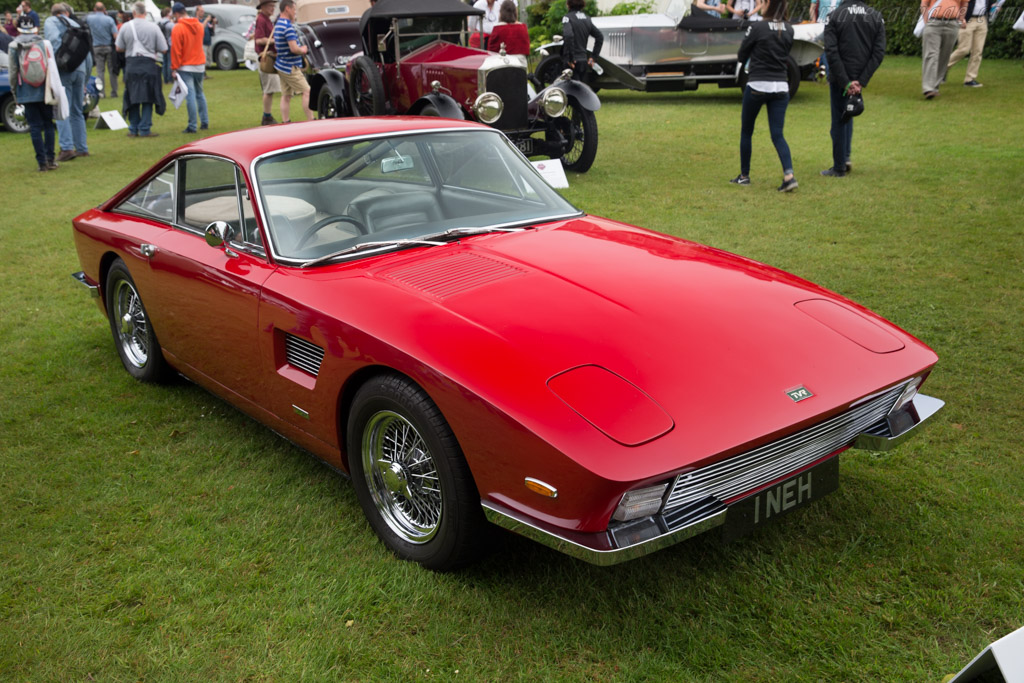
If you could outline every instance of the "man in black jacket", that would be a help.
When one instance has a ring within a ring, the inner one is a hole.
[[[861,0],[844,0],[826,19],[824,33],[825,50],[830,70],[831,132],[833,147],[833,166],[821,172],[824,176],[841,177],[851,170],[850,164],[853,128],[852,118],[842,121],[848,95],[860,94],[884,58],[886,43],[884,20],[878,11],[869,7]]]
[[[991,0],[969,0],[965,16],[966,24],[959,32],[957,47],[950,57],[947,68],[951,68],[964,57],[970,54],[965,75],[964,85],[968,87],[979,87],[983,85],[977,81],[983,50],[987,37]]]

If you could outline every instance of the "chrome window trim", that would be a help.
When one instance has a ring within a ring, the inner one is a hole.
[[[254,158],[249,164],[249,175],[256,195],[252,198],[254,210],[259,213],[261,225],[268,227],[266,234],[268,243],[266,247],[275,263],[286,266],[297,267],[308,260],[284,257],[278,253],[269,226],[262,188],[255,171],[258,164],[275,156],[321,147],[330,147],[342,142],[347,144],[392,137],[407,137],[430,134],[492,134],[499,135],[507,145],[522,157],[542,182],[547,182],[529,161],[501,131],[491,128],[456,128],[446,129],[424,128],[398,132],[393,131],[376,133],[371,133],[339,139],[324,140],[285,147],[261,154]],[[583,211],[578,210],[574,213],[541,217],[530,222],[551,222],[584,215]],[[368,250],[363,255],[370,256],[380,252]],[[500,224],[511,225],[515,223]]]

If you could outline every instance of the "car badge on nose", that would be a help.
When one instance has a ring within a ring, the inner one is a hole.
[[[814,394],[804,387],[802,385],[784,392],[795,402],[799,402],[814,396]]]

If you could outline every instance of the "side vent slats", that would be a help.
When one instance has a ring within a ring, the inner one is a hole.
[[[285,334],[285,343],[286,359],[288,363],[314,376],[318,375],[324,355],[324,350],[312,343],[291,334]]]

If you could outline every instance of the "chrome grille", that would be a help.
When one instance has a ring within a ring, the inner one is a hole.
[[[722,503],[749,491],[756,489],[804,467],[852,443],[858,434],[878,428],[906,385],[899,385],[839,415],[773,442],[719,462],[676,477],[672,485],[662,513],[670,529],[679,526],[679,520],[692,519],[693,509],[706,507],[710,497]]]
[[[630,56],[627,49],[627,33],[624,31],[614,31],[605,33],[605,44],[603,52],[604,56],[609,59],[619,58],[620,61],[626,59]]]
[[[323,349],[303,339],[290,334],[285,334],[285,347],[286,359],[288,363],[314,376],[318,375],[324,355]]]

